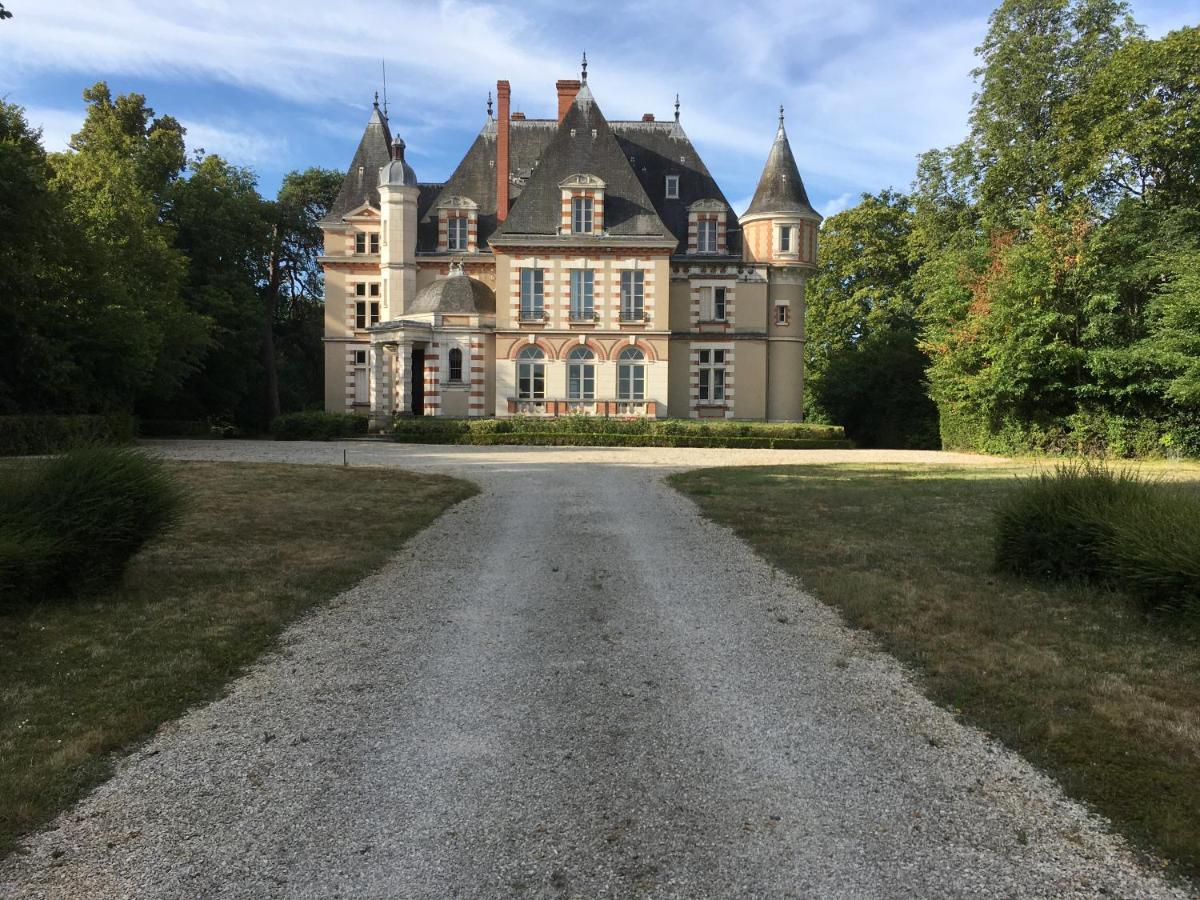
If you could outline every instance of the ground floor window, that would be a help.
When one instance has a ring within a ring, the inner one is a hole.
[[[592,351],[586,347],[575,347],[568,356],[568,399],[575,400],[591,400],[595,398],[595,374],[594,355]]]
[[[545,399],[545,355],[540,348],[530,346],[522,350],[518,356],[517,369],[518,399]]]
[[[726,356],[727,350],[700,350],[699,355],[699,400],[710,402],[723,402],[725,398]]]
[[[453,348],[449,350],[448,359],[448,370],[449,381],[454,382],[461,382],[463,378],[463,357],[462,350],[458,348]]]
[[[617,396],[618,400],[628,401],[645,400],[645,357],[641,350],[634,347],[627,347],[620,354],[618,360],[618,375]]]

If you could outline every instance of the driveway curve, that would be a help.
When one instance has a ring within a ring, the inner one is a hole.
[[[1184,896],[1140,866],[1118,837],[1031,766],[925,699],[901,667],[780,573],[661,482],[662,471],[698,465],[855,461],[990,462],[945,454],[410,447],[356,443],[160,442],[154,448],[175,457],[343,464],[391,465],[466,475],[485,488],[412,540],[393,563],[287,631],[281,647],[233,685],[227,696],[174,722],[122,764],[116,775],[0,867],[0,895],[27,897],[935,897]]]

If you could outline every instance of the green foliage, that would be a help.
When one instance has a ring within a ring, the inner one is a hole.
[[[368,429],[368,417],[345,413],[333,413],[312,411],[290,413],[279,416],[272,421],[270,430],[275,440],[316,440],[329,441],[366,434]]]
[[[558,417],[516,417],[501,419],[452,419],[416,417],[396,417],[391,437],[398,442],[420,443],[498,445],[716,447],[795,449],[838,448],[849,446],[840,427],[823,425],[726,421],[627,419],[580,415]]]
[[[1100,464],[1087,462],[1060,465],[1051,473],[1042,473],[1029,479],[1003,501],[996,511],[995,557],[997,568],[1027,577],[1113,583],[1156,608],[1200,613],[1200,498],[1194,492],[1147,481],[1128,470],[1114,470]]]
[[[61,456],[4,471],[0,479],[0,603],[5,608],[34,600],[57,599],[91,592],[119,578],[127,562],[139,549],[177,521],[184,504],[183,494],[160,461],[131,449],[95,447],[75,450]]]
[[[103,444],[127,444],[135,437],[135,424],[133,418],[125,414],[62,416],[29,414],[0,416],[0,457],[49,454],[80,447]]]

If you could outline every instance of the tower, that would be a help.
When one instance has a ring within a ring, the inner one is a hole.
[[[416,256],[419,188],[414,170],[404,159],[405,142],[397,136],[392,141],[391,158],[379,171],[380,223],[381,236],[380,255],[380,270],[386,319],[395,319],[401,317],[416,296]]]
[[[767,268],[769,307],[767,362],[768,376],[767,419],[799,421],[803,417],[804,322],[806,281],[816,271],[819,228],[822,218],[810,204],[785,130],[783,110],[781,105],[777,131],[751,204],[739,220],[744,234],[744,251],[746,260],[764,264]]]

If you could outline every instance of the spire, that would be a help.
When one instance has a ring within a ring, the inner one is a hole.
[[[674,111],[674,118],[677,123],[680,121],[680,101],[678,92],[675,96]]]
[[[373,107],[377,110],[379,109],[379,92],[376,90],[374,93]]]
[[[489,89],[487,100],[487,115],[490,121],[493,116],[493,99],[491,91]]]
[[[585,86],[587,82],[587,60],[586,51],[584,51],[582,56],[581,75],[581,81]]]
[[[777,131],[753,199],[743,216],[758,215],[786,214],[819,217],[809,202],[784,126],[784,111],[781,104]]]

